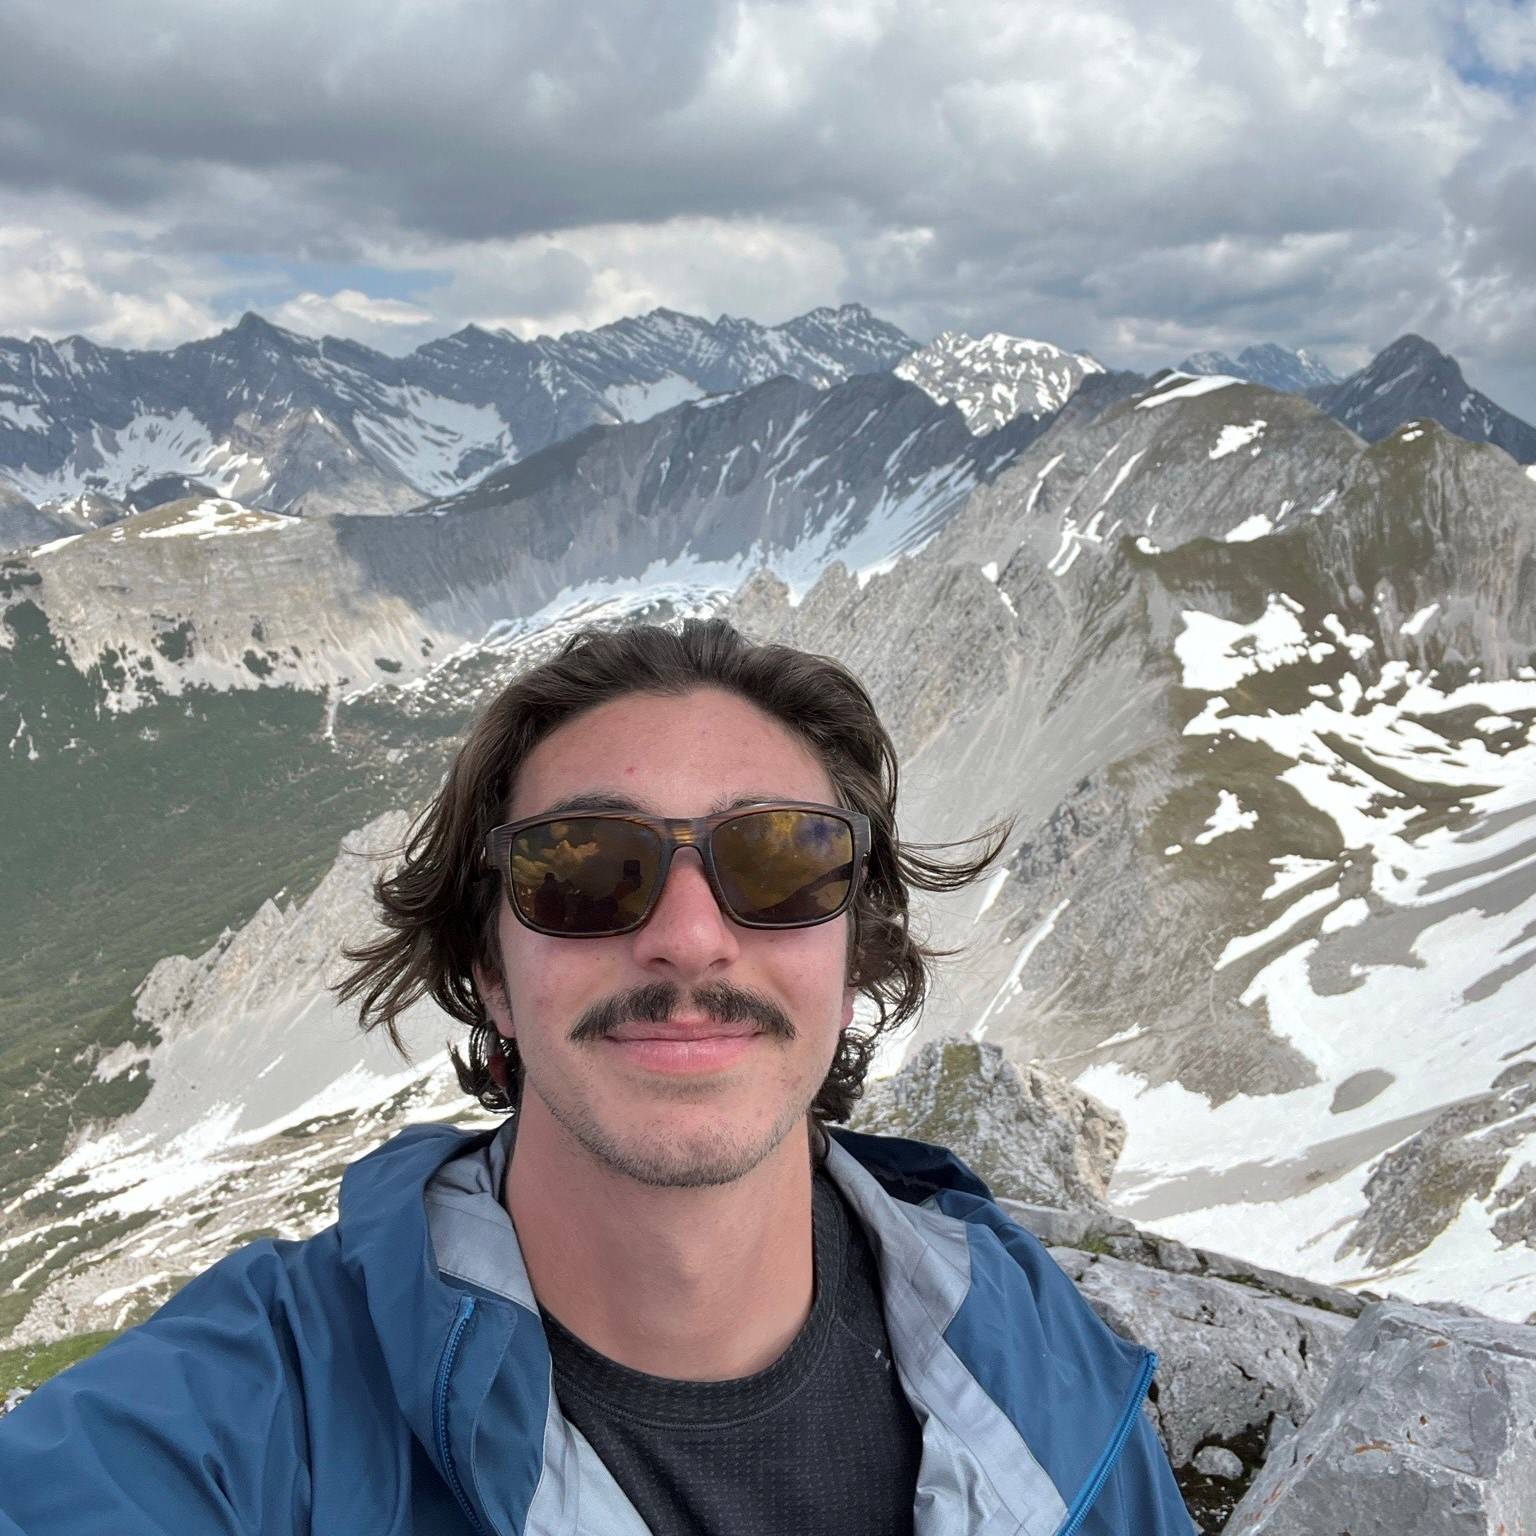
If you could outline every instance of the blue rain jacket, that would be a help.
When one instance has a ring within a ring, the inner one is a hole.
[[[508,1138],[431,1124],[408,1128],[346,1170],[335,1224],[306,1241],[257,1241],[213,1265],[146,1321],[40,1388],[0,1423],[0,1536],[288,1536],[649,1536],[648,1528],[580,1431],[562,1415],[551,1382],[550,1355],[513,1226],[494,1193]],[[826,1168],[866,1227],[877,1254],[893,1360],[924,1437],[914,1504],[916,1536],[1189,1536],[1194,1529],[1143,1405],[1156,1357],[1105,1326],[1036,1238],[1008,1219],[979,1178],[943,1147],[831,1128]]]

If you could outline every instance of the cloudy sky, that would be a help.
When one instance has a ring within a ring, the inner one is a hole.
[[[656,305],[777,322],[817,305],[859,300],[923,341],[945,328],[1006,331],[1088,350],[1112,365],[1150,370],[1195,349],[1269,340],[1313,349],[1342,374],[1409,329],[1455,353],[1473,384],[1536,421],[1536,11],[1531,0],[596,0],[572,8],[542,0],[137,0],[7,0],[0,23],[0,335],[87,335],[103,343],[159,348],[220,330],[250,307],[293,329],[350,336],[396,354],[472,320],[529,336],[597,324]]]

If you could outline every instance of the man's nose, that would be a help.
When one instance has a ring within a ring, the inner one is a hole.
[[[682,848],[675,852],[665,885],[649,919],[635,935],[635,957],[640,963],[698,976],[728,963],[740,953],[736,926],[719,906],[704,870],[698,849]]]

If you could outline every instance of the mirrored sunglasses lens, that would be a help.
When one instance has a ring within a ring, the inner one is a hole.
[[[798,810],[750,812],[720,825],[714,832],[713,851],[721,886],[732,911],[746,922],[792,925],[817,921],[835,914],[847,901],[853,876],[854,840],[851,825],[837,816]]]
[[[538,928],[565,935],[591,935],[617,931],[636,923],[644,910],[659,866],[660,842],[655,833],[642,825],[615,819],[574,817],[548,821],[522,830],[513,838],[510,855],[513,892],[519,912]]]

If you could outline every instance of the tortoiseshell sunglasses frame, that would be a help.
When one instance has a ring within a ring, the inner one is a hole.
[[[520,923],[541,935],[562,938],[613,938],[638,931],[649,920],[664,890],[674,853],[681,847],[697,848],[710,886],[721,911],[739,926],[772,931],[816,926],[835,919],[851,907],[866,874],[871,838],[869,817],[863,813],[817,802],[765,801],[698,818],[668,818],[621,810],[577,810],[556,814],[543,813],[498,826],[484,836],[481,861],[499,875],[509,905]],[[638,824],[658,835],[662,843],[659,869],[641,915],[624,927],[572,934],[538,925],[521,910],[514,890],[510,858],[512,843],[518,833],[541,824],[581,820],[615,820]],[[715,829],[738,818],[782,810],[808,811],[840,820],[850,827],[853,849],[852,874],[847,895],[835,910],[806,921],[786,922],[751,921],[738,916],[726,899],[715,864],[711,834]]]

